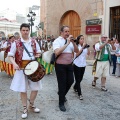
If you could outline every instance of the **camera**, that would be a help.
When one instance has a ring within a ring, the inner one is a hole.
[[[112,41],[113,41],[113,38],[109,39]]]
[[[85,48],[89,48],[91,46],[87,44],[86,45],[84,48],[85,50]]]
[[[78,41],[76,39],[72,38],[70,39],[73,40],[74,42]]]

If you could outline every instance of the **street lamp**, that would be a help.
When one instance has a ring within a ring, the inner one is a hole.
[[[27,14],[29,24],[31,27],[31,38],[32,36],[32,26],[34,26],[33,20],[34,22],[35,20],[35,16],[36,16],[35,12],[34,12],[31,10],[28,15]]]
[[[36,25],[36,27],[39,31],[40,28],[42,31],[42,37],[44,34],[44,22],[40,22],[37,27]]]

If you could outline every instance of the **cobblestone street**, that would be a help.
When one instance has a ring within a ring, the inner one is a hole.
[[[2,0],[0,6],[0,120],[73,120],[120,120],[120,0]],[[76,81],[72,80],[76,77]],[[103,78],[98,78],[100,76]]]
[[[97,81],[97,86],[94,90],[91,85],[91,81],[93,80],[93,76],[91,74],[92,65],[91,67],[90,65],[86,67],[84,78],[82,82],[82,89],[84,100],[80,101],[78,97],[74,92],[72,86],[66,97],[68,101],[65,104],[67,111],[65,112],[61,112],[58,107],[57,83],[56,77],[54,72],[52,75],[46,75],[42,80],[43,88],[39,93],[38,95],[35,103],[37,107],[41,109],[41,112],[37,114],[33,113],[29,114],[27,120],[120,120],[120,78],[115,78],[114,76],[110,76],[107,80],[107,81],[106,87],[108,88],[108,92],[104,92],[100,90],[100,80]],[[3,72],[1,73],[0,74],[0,120],[21,120],[21,114],[23,109],[21,103],[19,93],[14,92],[9,89],[11,82],[11,78],[10,78],[6,75],[7,74]]]

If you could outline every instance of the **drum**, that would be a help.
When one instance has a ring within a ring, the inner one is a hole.
[[[5,55],[5,51],[1,51],[0,54],[0,60],[8,63],[12,64],[8,57],[6,56]]]
[[[53,50],[51,48],[50,50],[43,53],[42,56],[42,60],[48,63],[50,63],[53,52]]]
[[[36,61],[32,61],[30,62],[26,65],[26,66],[23,71],[24,73],[28,78],[29,79],[34,82],[36,82],[40,80],[44,77],[45,73],[45,67],[44,69],[43,65],[40,64]]]
[[[6,62],[10,64],[12,64],[8,57],[6,57],[5,59],[5,63]]]
[[[0,54],[0,60],[3,61],[4,61],[4,52],[6,51],[1,51]]]

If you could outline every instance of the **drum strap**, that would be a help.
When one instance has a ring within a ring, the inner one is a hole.
[[[23,42],[22,43],[23,47],[27,53],[30,58],[33,59],[30,57],[32,57],[25,46]]]

